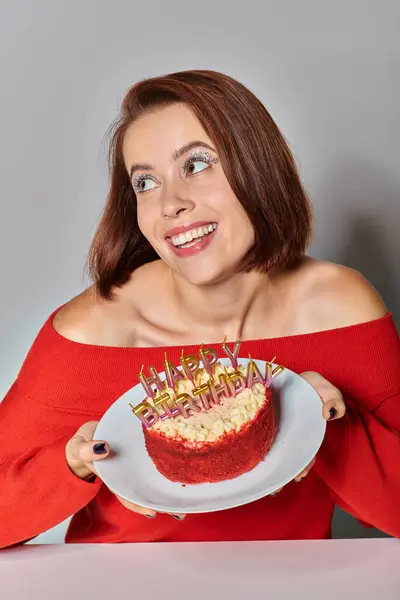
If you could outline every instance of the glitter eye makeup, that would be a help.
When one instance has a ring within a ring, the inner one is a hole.
[[[220,161],[208,152],[203,150],[199,150],[191,153],[182,166],[182,173],[185,175],[193,175],[201,172],[218,163]],[[151,181],[157,184],[159,183],[151,174],[137,174],[133,179],[132,185],[136,194],[142,194],[152,190],[152,187],[148,188],[145,187],[146,182]],[[191,171],[192,166],[199,161],[207,164],[208,166],[197,171]]]
[[[143,189],[143,184],[148,180],[155,182],[153,183],[157,183],[157,181],[151,175],[145,174],[139,174],[134,177],[133,182],[133,188],[136,194],[137,193],[142,193],[148,191],[150,190],[148,189]]]
[[[191,153],[191,154],[185,162],[182,168],[183,173],[187,174],[188,170],[190,175],[191,174],[189,170],[195,162],[204,162],[211,166],[218,163],[218,159],[212,156],[209,152],[205,151],[196,151]],[[206,169],[202,169],[199,173]]]

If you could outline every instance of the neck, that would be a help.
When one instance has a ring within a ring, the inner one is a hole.
[[[171,279],[173,290],[178,302],[181,318],[190,325],[201,325],[202,330],[211,332],[222,339],[226,336],[229,341],[244,339],[246,326],[250,323],[257,323],[258,318],[265,314],[267,299],[271,284],[268,276],[258,272],[238,273],[226,280],[205,286],[196,286],[182,279],[175,273],[171,272]]]

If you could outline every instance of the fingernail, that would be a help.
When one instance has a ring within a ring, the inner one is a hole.
[[[151,519],[156,517],[158,515],[154,514],[154,515],[149,514],[145,514],[145,515],[147,518],[151,518]]]
[[[333,419],[336,415],[337,413],[337,409],[335,407],[331,407],[329,411],[330,417],[331,418],[329,420]]]
[[[183,516],[176,515],[172,514],[174,515],[170,515],[177,520],[182,521],[180,520],[184,520],[185,517]]]
[[[107,452],[106,445],[105,443],[98,443],[93,446],[93,452],[98,455],[104,454]]]

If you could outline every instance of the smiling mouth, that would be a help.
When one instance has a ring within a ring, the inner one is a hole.
[[[200,240],[208,236],[215,231],[217,227],[217,223],[211,222],[210,223],[199,227],[196,227],[183,233],[182,233],[166,238],[174,247],[182,249],[189,248],[194,245]]]

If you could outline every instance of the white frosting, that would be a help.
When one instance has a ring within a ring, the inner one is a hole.
[[[219,404],[213,404],[209,410],[202,409],[201,412],[191,413],[188,419],[181,415],[163,421],[159,419],[152,429],[163,433],[170,438],[180,437],[195,442],[214,442],[226,432],[234,431],[238,432],[244,425],[253,419],[259,409],[265,401],[265,388],[259,383],[255,383],[251,389],[247,388],[233,397],[226,398],[222,396]],[[196,386],[208,381],[209,376],[202,368],[196,375],[195,385],[187,380],[177,380],[176,385],[176,391],[166,387],[165,392],[169,393],[172,398],[181,393],[189,393]],[[216,365],[214,372],[217,376],[225,371],[220,365]],[[240,365],[237,370],[244,374],[244,369]],[[235,369],[230,368],[226,369],[231,372]]]

